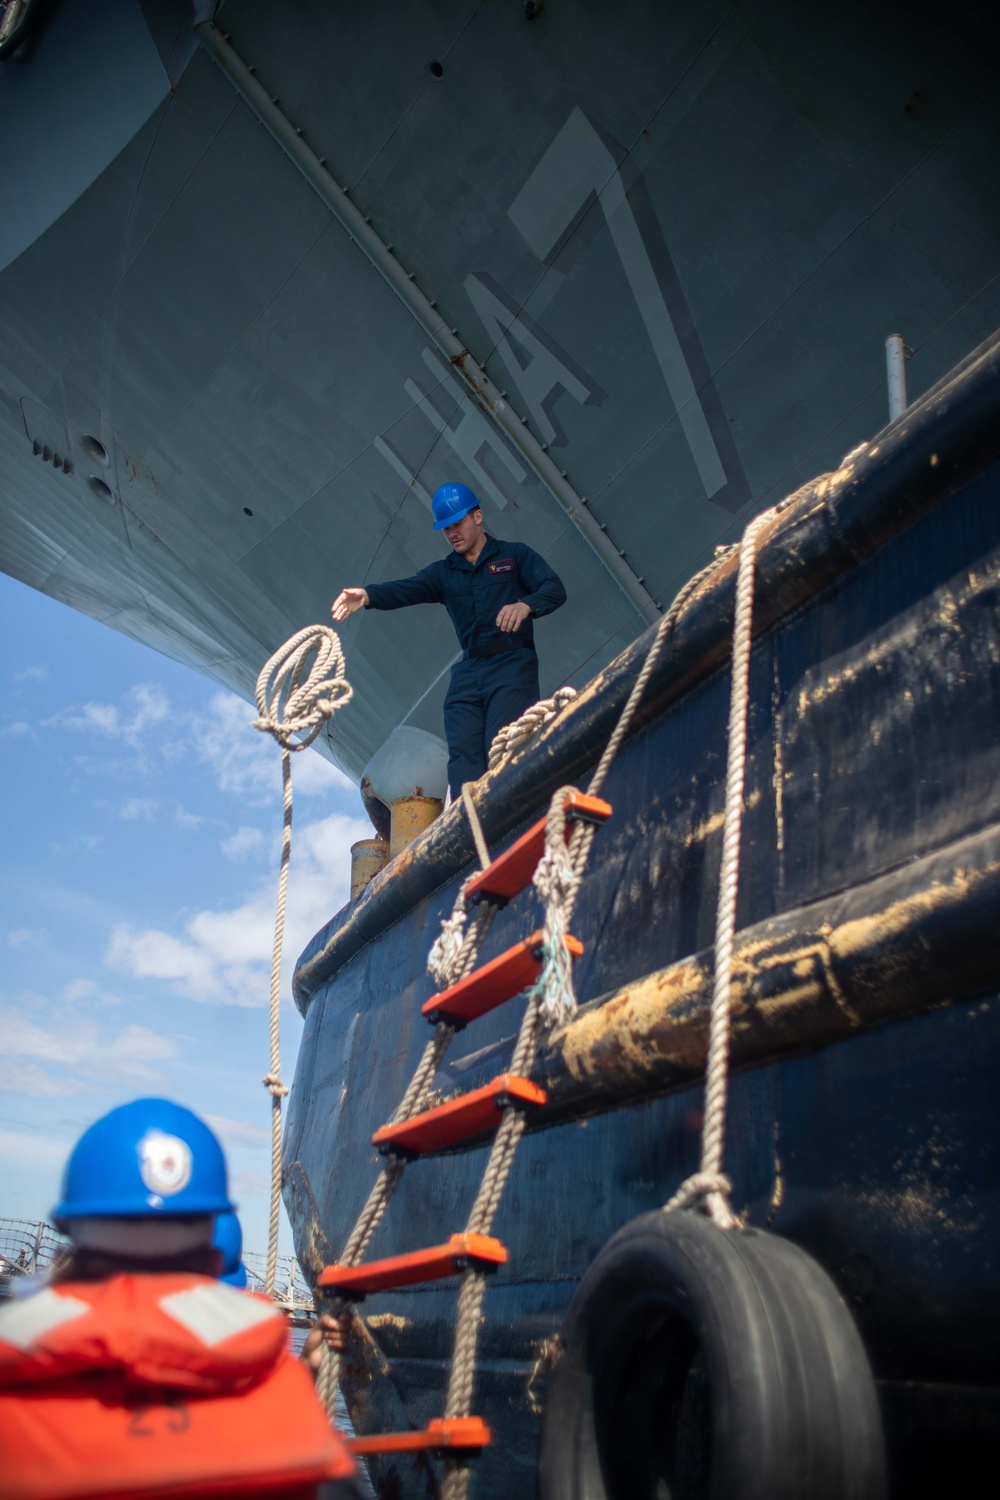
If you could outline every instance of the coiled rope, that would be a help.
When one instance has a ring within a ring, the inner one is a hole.
[[[309,747],[335,712],[349,702],[353,691],[344,674],[344,657],[338,634],[328,626],[310,626],[298,632],[271,656],[257,678],[256,695],[259,716],[252,727],[272,735],[281,747],[284,815],[270,981],[270,1069],[262,1080],[271,1095],[271,1183],[269,1237],[265,1282],[265,1293],[273,1296],[277,1262],[281,1183],[282,1098],[289,1093],[281,1078],[280,1039],[280,978],[291,845],[293,801],[292,797],[291,754]]]

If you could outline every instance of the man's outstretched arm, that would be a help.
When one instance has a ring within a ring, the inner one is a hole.
[[[442,603],[444,598],[439,564],[434,563],[409,578],[359,587],[355,586],[344,588],[334,601],[331,612],[334,621],[340,623],[361,609],[390,610],[422,603]]]

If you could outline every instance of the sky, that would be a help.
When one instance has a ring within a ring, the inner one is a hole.
[[[0,870],[0,1218],[46,1219],[57,1199],[62,1166],[81,1130],[110,1107],[143,1095],[163,1095],[195,1109],[216,1129],[225,1148],[248,1251],[266,1250],[269,1182],[269,1095],[260,1081],[269,1068],[268,999],[281,820],[280,752],[271,738],[252,729],[253,707],[194,672],[0,573],[0,761],[5,855]],[[349,898],[350,843],[373,834],[354,784],[311,749],[293,757],[295,815],[282,992],[282,1076],[291,1084],[302,1023],[291,999],[290,974],[306,942]],[[287,1221],[282,1223],[280,1251],[293,1250]]]

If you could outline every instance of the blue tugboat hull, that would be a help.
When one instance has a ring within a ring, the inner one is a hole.
[[[880,1386],[895,1495],[929,1494],[956,1460],[993,1444],[1000,1403],[1000,1303],[990,1262],[998,1221],[995,1066],[1000,1035],[1000,953],[993,937],[1000,870],[1000,342],[995,342],[845,469],[804,489],[763,539],[759,561],[734,1009],[734,1066],[725,1163],[750,1224],[787,1236],[821,1261],[855,1313]],[[556,1330],[579,1279],[610,1234],[636,1215],[660,1206],[697,1163],[722,803],[734,567],[723,561],[691,602],[650,684],[648,700],[603,789],[615,816],[598,834],[572,927],[587,947],[575,970],[582,1011],[543,1048],[532,1075],[550,1094],[520,1148],[494,1229],[511,1258],[488,1288],[475,1409],[495,1426],[498,1442],[476,1462],[476,1496],[516,1496],[532,1486],[539,1423],[527,1387],[540,1347]],[[286,1198],[301,1260],[316,1267],[339,1251],[378,1170],[369,1137],[393,1112],[429,1033],[419,1011],[434,986],[424,970],[428,948],[474,858],[465,817],[454,807],[318,936],[298,965],[296,986],[306,1024],[285,1139]],[[360,1429],[421,1425],[441,1410],[456,1305],[453,1284],[370,1298],[361,1309],[372,1339],[345,1380]],[[486,835],[495,850],[542,812],[556,785],[586,781],[650,642],[647,636],[596,679],[557,723],[476,789]],[[402,1254],[463,1227],[486,1157],[478,1148],[410,1166],[368,1253]],[[478,1086],[508,1066],[522,1000],[459,1033],[434,1084],[442,1097]],[[526,891],[498,914],[482,957],[491,958],[540,924],[536,897]],[[395,1460],[404,1495],[430,1493],[426,1468]]]

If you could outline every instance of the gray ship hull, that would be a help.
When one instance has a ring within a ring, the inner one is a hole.
[[[251,696],[261,663],[297,627],[324,619],[341,584],[405,575],[437,554],[427,497],[443,479],[463,479],[482,495],[490,531],[535,545],[565,577],[570,603],[539,631],[543,687],[584,682],[634,638],[685,577],[758,510],[877,430],[885,419],[882,337],[898,327],[916,351],[910,386],[924,390],[1000,320],[1000,194],[995,167],[1000,105],[981,27],[941,23],[939,9],[851,4],[823,17],[791,5],[552,4],[534,19],[498,0],[351,7],[230,0],[216,18],[236,51],[443,322],[492,380],[496,397],[479,397],[397,290],[353,239],[192,34],[188,5],[103,2],[48,10],[28,48],[0,69],[0,109],[12,214],[0,248],[0,566],[14,576]],[[353,776],[402,721],[437,734],[455,640],[441,610],[365,619],[345,632],[355,699],[323,746]]]

